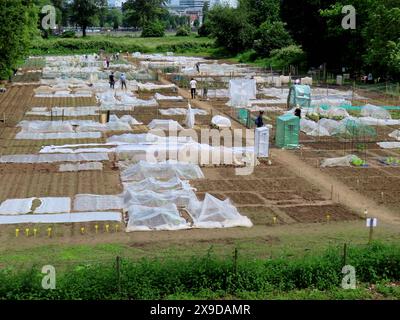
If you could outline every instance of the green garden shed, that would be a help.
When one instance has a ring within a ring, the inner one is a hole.
[[[300,118],[291,114],[286,114],[277,118],[276,129],[275,142],[277,147],[284,148],[294,148],[298,147],[299,143],[300,122]]]

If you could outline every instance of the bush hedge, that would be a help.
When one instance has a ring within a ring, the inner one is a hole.
[[[332,248],[320,256],[308,256],[291,260],[286,258],[264,260],[258,259],[250,261],[240,259],[221,259],[209,253],[204,257],[188,259],[147,260],[133,261],[122,259],[119,276],[115,264],[111,263],[85,264],[72,267],[57,274],[57,286],[55,290],[45,290],[41,288],[42,275],[38,266],[26,271],[17,271],[9,268],[0,271],[0,299],[163,299],[171,297],[193,297],[258,296],[267,295],[274,291],[287,292],[294,290],[317,290],[334,292],[339,290],[342,278],[343,257],[340,249]],[[348,250],[347,263],[355,267],[358,283],[376,283],[380,281],[400,281],[400,246],[375,243],[366,247],[353,247]]]
[[[206,51],[213,47],[212,42],[200,42],[195,40],[188,39],[184,41],[170,41],[160,42],[160,45],[152,46],[148,46],[142,43],[144,41],[135,41],[135,39],[112,38],[108,39],[97,39],[94,37],[85,39],[81,38],[55,38],[47,40],[41,39],[34,42],[30,51],[30,55],[58,54],[97,53],[102,49],[109,53],[120,52],[135,52],[137,51],[146,53],[157,52],[166,52],[171,51],[176,52],[197,51],[201,52]]]

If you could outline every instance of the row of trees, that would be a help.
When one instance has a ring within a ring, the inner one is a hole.
[[[88,27],[105,27],[117,29],[121,26],[139,28],[145,29],[145,33],[151,30],[157,30],[158,35],[162,35],[165,29],[175,29],[180,26],[184,25],[188,25],[188,17],[171,15],[165,6],[166,0],[129,0],[124,3],[122,10],[118,8],[109,8],[107,5],[107,0],[74,0],[70,1],[64,0],[36,0],[37,5],[42,6],[49,4],[54,5],[57,9],[57,21],[61,26],[76,25],[82,28],[83,36],[86,36],[86,31]]]
[[[304,66],[319,66],[325,63],[330,70],[340,70],[344,67],[353,72],[363,71],[370,72],[387,78],[400,76],[400,10],[398,0],[356,0],[350,1],[356,11],[356,29],[343,29],[342,22],[346,15],[342,13],[342,8],[350,3],[346,0],[239,0],[237,9],[226,6],[220,6],[214,7],[206,13],[204,26],[199,31],[204,35],[209,35],[215,38],[217,45],[232,53],[240,53],[245,52],[251,58],[267,58],[268,63],[287,64],[304,62]]]

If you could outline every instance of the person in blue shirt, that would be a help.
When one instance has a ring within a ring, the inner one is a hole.
[[[259,128],[264,126],[263,117],[264,111],[260,111],[259,114],[260,115],[256,118],[255,123],[258,129]]]

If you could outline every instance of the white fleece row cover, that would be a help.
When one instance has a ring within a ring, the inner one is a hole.
[[[157,100],[163,101],[161,100],[174,101],[179,101],[183,100],[183,97],[181,96],[169,96],[163,95],[159,93],[156,93],[154,98]]]
[[[26,215],[6,216],[0,216],[0,224],[12,224],[35,223],[77,223],[81,222],[104,221],[114,221],[121,222],[121,213],[117,212],[81,212],[79,213],[71,213],[35,215],[31,214]]]
[[[87,171],[102,171],[103,169],[103,164],[100,162],[89,162],[87,163],[76,163],[60,164],[59,168],[59,172],[68,172]]]
[[[72,154],[32,154],[10,155],[5,155],[0,157],[0,163],[42,163],[65,162],[76,162],[89,161],[87,162],[96,161],[109,161],[108,153],[82,153],[78,154],[74,153]]]
[[[159,110],[160,114],[165,115],[186,115],[188,109],[184,108],[171,108],[167,109],[161,109]],[[208,114],[207,111],[200,109],[195,109],[197,108],[193,109],[192,108],[192,113],[196,115],[206,115]]]
[[[74,211],[91,211],[114,210],[119,210],[123,208],[123,201],[122,197],[117,195],[103,195],[83,194],[79,194],[75,196],[74,205]]]
[[[0,215],[8,215],[25,214],[31,212],[32,205],[34,200],[37,199],[41,201],[40,206],[36,208],[33,212],[34,214],[49,213],[65,213],[71,211],[71,199],[68,197],[44,197],[42,198],[35,198],[13,199],[8,199],[3,202],[0,206]]]
[[[157,163],[150,163],[145,161],[141,161],[133,165],[129,166],[121,172],[121,177],[122,181],[140,181],[145,179],[149,177],[160,179],[170,179],[175,177],[187,180],[204,178],[204,174],[198,165],[188,163],[173,161],[169,161]]]
[[[45,140],[68,139],[98,139],[102,137],[102,133],[100,132],[70,132],[48,133],[35,133],[20,131],[22,132],[17,133],[15,139],[22,140]],[[130,126],[129,129],[131,129]]]
[[[90,106],[86,107],[54,107],[49,110],[45,107],[35,107],[26,113],[26,115],[39,116],[45,116],[49,117],[54,116],[64,116],[68,117],[77,116],[92,116],[97,115],[100,108],[96,106]]]
[[[395,141],[391,141],[389,142],[380,142],[376,143],[382,148],[387,149],[396,149],[400,148],[400,142]]]

